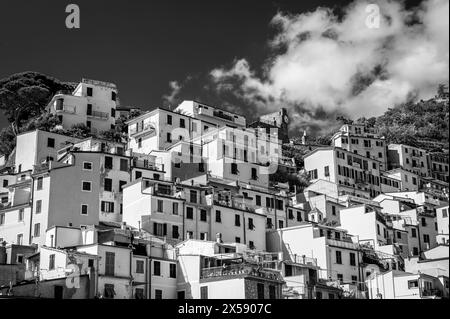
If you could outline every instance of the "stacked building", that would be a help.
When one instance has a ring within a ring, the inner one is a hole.
[[[311,180],[308,187],[294,191],[287,183],[274,182],[271,176],[279,170],[294,174],[299,171],[292,159],[283,156],[282,145],[288,138],[288,117],[285,108],[248,125],[244,116],[196,101],[185,101],[173,110],[158,108],[128,119],[126,143],[96,137],[98,133],[114,128],[116,118],[130,115],[132,108],[121,108],[118,102],[118,89],[111,83],[83,79],[73,92],[59,92],[49,103],[47,111],[58,116],[64,130],[81,123],[89,127],[93,136],[84,139],[40,130],[25,132],[17,136],[15,150],[0,168],[0,281],[0,293],[15,296],[56,298],[187,299],[209,298],[278,299],[396,298],[401,293],[379,290],[379,278],[390,283],[410,277],[414,297],[448,297],[448,255],[442,257],[442,247],[448,247],[448,174],[445,182],[445,157],[404,145],[388,145],[383,137],[363,125],[344,125],[333,137],[331,146],[315,148],[303,159]]]

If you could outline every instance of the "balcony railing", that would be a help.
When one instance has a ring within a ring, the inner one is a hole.
[[[143,127],[139,127],[138,129],[134,126],[130,127],[130,128],[129,132],[131,137],[135,137],[149,133],[153,133],[155,130],[154,126],[152,124],[148,123],[149,124],[145,124]]]
[[[234,121],[234,118],[231,116],[222,112],[218,111],[214,111],[213,114],[214,116],[219,117],[226,120],[230,121]]]
[[[87,116],[92,117],[103,119],[108,119],[109,115],[109,114],[105,112],[96,111],[92,111],[88,113]]]
[[[55,105],[55,108],[56,112],[60,113],[60,112],[64,113],[75,114],[76,112],[76,106],[68,105],[62,105],[58,103],[58,104]]]
[[[273,271],[266,269],[260,269],[253,265],[247,264],[239,264],[235,265],[229,265],[224,267],[220,267],[206,268],[201,270],[201,279],[228,277],[245,276],[249,276],[266,279],[273,280],[282,281],[281,274],[277,271]]]

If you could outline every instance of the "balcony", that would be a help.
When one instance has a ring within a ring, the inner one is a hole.
[[[233,123],[234,119],[233,116],[226,114],[221,111],[219,111],[215,110],[213,113],[214,116],[217,117],[230,121],[232,121]]]
[[[55,111],[58,113],[62,113],[75,114],[76,112],[76,106],[70,105],[62,104],[57,101],[57,102],[55,106]]]
[[[443,292],[438,289],[425,289],[421,291],[421,296],[424,297],[434,297],[432,296],[441,297]]]
[[[219,267],[205,268],[201,270],[200,279],[208,279],[219,278],[223,279],[224,277],[232,279],[234,277],[248,276],[258,278],[269,280],[282,281],[281,274],[277,271],[270,270],[266,269],[259,269],[256,265],[248,264],[244,264],[228,265],[223,267]]]
[[[92,112],[88,112],[87,115],[88,117],[95,118],[99,119],[106,120],[109,118],[109,114],[105,112],[95,111],[90,111]]]
[[[132,137],[137,138],[145,135],[154,133],[155,132],[155,128],[152,124],[148,123],[142,127],[136,128],[136,125],[132,125],[134,126],[130,127],[129,132],[130,137]]]
[[[134,159],[133,162],[133,167],[140,168],[148,169],[158,171],[163,171],[163,164],[157,164],[153,162],[148,160],[144,160]]]

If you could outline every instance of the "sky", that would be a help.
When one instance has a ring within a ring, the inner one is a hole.
[[[405,1],[371,1],[377,4],[381,14],[379,28],[369,28],[366,23],[369,12],[365,1],[297,1],[289,0],[264,1],[248,0],[235,1],[200,0],[94,1],[76,0],[70,1],[52,0],[27,1],[17,0],[1,0],[0,5],[0,78],[22,71],[37,71],[53,76],[63,81],[78,82],[82,77],[112,82],[118,85],[121,104],[149,110],[159,106],[174,107],[183,100],[197,100],[238,112],[250,120],[259,115],[284,107],[288,109],[294,134],[306,127],[313,131],[326,129],[339,112],[353,117],[381,115],[387,108],[407,100],[430,97],[439,82],[448,82],[448,0]],[[65,23],[67,14],[64,9],[72,2],[80,7],[80,29],[67,29]],[[6,125],[2,115],[0,126]]]

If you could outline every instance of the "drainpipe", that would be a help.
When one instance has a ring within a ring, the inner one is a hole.
[[[243,226],[243,235],[244,243],[247,244],[246,235],[245,219],[245,214],[246,213],[242,212]]]
[[[34,204],[33,206],[34,192],[34,181],[35,181],[33,176],[31,176],[32,180],[31,187],[31,196],[30,201],[31,199],[30,210],[30,218],[29,235],[29,245],[31,245],[32,241],[32,226],[33,216],[33,212]],[[56,242],[56,237],[55,239],[55,244]]]
[[[186,206],[185,208],[186,204],[184,200],[182,203],[183,210],[182,215],[182,239],[184,242],[185,238],[185,234],[186,236],[185,231],[186,233],[185,226],[185,212]]]
[[[129,283],[130,281],[130,299],[133,299],[133,283],[132,268],[133,262],[132,264],[133,258],[132,246],[130,249],[130,271],[129,269],[130,278]]]

